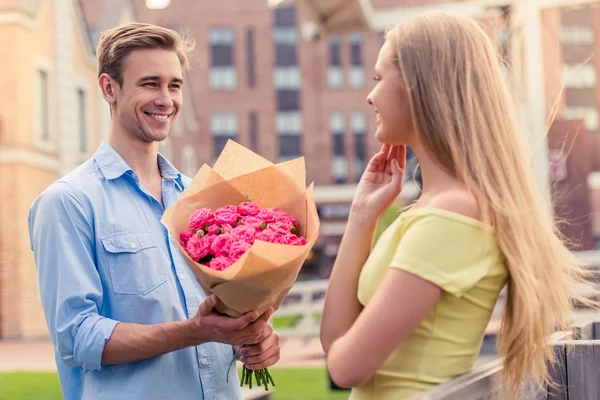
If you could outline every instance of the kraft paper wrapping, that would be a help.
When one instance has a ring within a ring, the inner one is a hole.
[[[178,202],[167,208],[161,220],[176,243],[197,280],[207,295],[214,294],[221,300],[215,309],[234,318],[254,310],[261,314],[272,306],[276,311],[298,277],[299,271],[318,237],[320,224],[313,195],[313,183],[307,190],[304,157],[276,165],[231,140],[226,145],[212,169],[208,165],[203,165],[186,189]],[[239,260],[224,271],[215,271],[191,259],[181,245],[179,239],[181,232],[189,227],[190,216],[197,209],[203,207],[215,210],[219,207],[230,204],[236,205],[245,200],[246,195],[261,208],[278,208],[293,215],[298,222],[299,234],[306,238],[307,244],[303,246],[295,246],[255,241],[250,249]]]

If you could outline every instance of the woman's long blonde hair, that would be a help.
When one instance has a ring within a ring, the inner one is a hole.
[[[548,340],[553,331],[570,329],[576,300],[593,305],[577,293],[578,288],[586,284],[588,273],[564,244],[555,222],[538,190],[533,173],[532,155],[528,152],[524,133],[520,129],[512,99],[501,65],[500,57],[491,40],[475,20],[468,17],[445,12],[433,12],[399,24],[386,34],[386,40],[392,48],[393,60],[407,85],[416,132],[442,167],[463,181],[477,198],[484,220],[496,228],[499,245],[504,254],[509,272],[506,307],[498,340],[498,352],[503,358],[505,387],[512,395],[517,393],[523,379],[531,379],[539,384],[551,383],[548,365],[556,360]]]

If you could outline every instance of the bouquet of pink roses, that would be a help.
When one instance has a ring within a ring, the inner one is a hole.
[[[295,235],[298,231],[297,220],[291,215],[281,210],[274,208],[261,208],[247,198],[245,202],[236,205],[228,205],[218,208],[213,212],[207,208],[200,208],[191,215],[188,229],[184,230],[180,235],[180,244],[194,261],[218,271],[224,270],[239,259],[244,253],[250,249],[255,240],[260,240],[265,242],[301,246],[306,245],[307,241],[303,236]]]
[[[181,196],[180,200],[165,210],[162,222],[176,241],[189,266],[206,295],[215,294],[219,300],[215,310],[232,317],[238,317],[250,311],[257,311],[261,316],[270,306],[277,310],[297,278],[299,271],[318,237],[320,224],[313,196],[313,186],[306,188],[304,159],[300,158],[279,164],[274,164],[230,140],[222,151],[213,168],[203,165]],[[252,384],[252,374],[266,390],[273,381],[267,370],[250,371],[243,367],[241,384]]]

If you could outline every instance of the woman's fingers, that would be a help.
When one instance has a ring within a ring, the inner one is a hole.
[[[379,151],[385,155],[385,159],[387,160],[389,156],[390,151],[392,146],[391,146],[388,144],[383,144],[381,150]]]
[[[405,145],[401,145],[396,147],[396,152],[395,157],[398,162],[398,165],[402,171],[404,171],[406,166],[406,147]]]

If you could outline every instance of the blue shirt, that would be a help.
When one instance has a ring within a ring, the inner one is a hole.
[[[41,298],[49,330],[53,341],[56,361],[63,394],[66,400],[93,399],[144,399],[206,399],[243,399],[237,374],[233,366],[226,384],[226,373],[234,352],[231,346],[218,343],[208,343],[171,352],[148,360],[118,365],[102,365],[101,360],[104,347],[118,322],[150,324],[188,319],[196,313],[205,295],[168,232],[160,221],[166,207],[176,202],[190,179],[181,175],[164,157],[158,155],[158,163],[162,176],[162,198],[165,208],[141,185],[136,174],[108,143],[102,142],[94,156],[79,167],[47,188],[33,203],[29,216],[29,235],[37,269]]]

